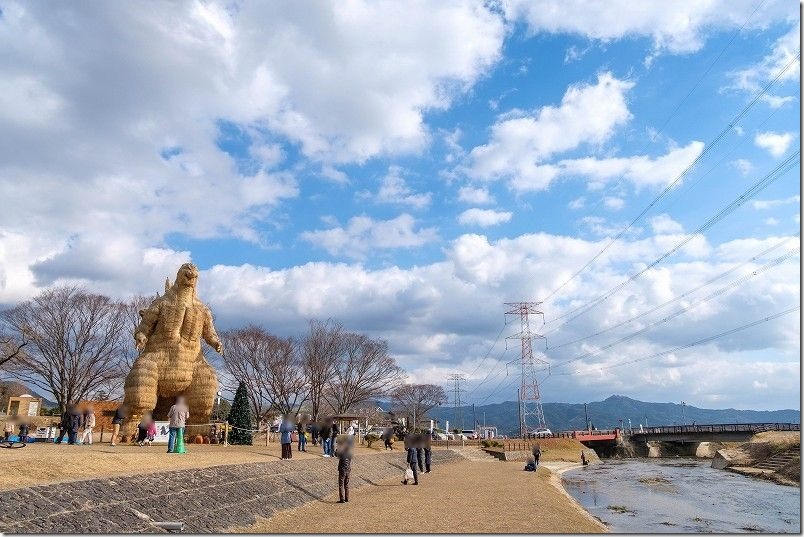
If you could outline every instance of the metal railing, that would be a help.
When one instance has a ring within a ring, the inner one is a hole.
[[[644,428],[640,430],[622,431],[626,434],[637,436],[643,435],[666,434],[682,434],[691,433],[696,434],[719,433],[756,433],[770,431],[800,431],[800,424],[792,423],[752,423],[750,424],[717,424],[695,425],[682,425],[651,427]]]

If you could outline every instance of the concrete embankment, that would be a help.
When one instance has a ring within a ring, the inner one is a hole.
[[[769,432],[757,434],[751,441],[736,446],[720,449],[716,453],[712,462],[712,468],[723,469],[749,476],[770,480],[784,485],[799,486],[801,473],[800,452],[800,436],[794,432]]]

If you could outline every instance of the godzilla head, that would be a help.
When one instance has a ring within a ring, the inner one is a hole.
[[[184,263],[179,269],[176,276],[175,285],[178,287],[188,287],[195,288],[198,278],[199,272],[196,266],[191,263]]]

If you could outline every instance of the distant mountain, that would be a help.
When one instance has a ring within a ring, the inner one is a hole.
[[[49,409],[57,406],[57,403],[46,398],[37,393],[36,391],[32,390],[25,385],[19,382],[11,380],[0,380],[0,412],[5,412],[7,408],[9,397],[19,396],[25,394],[29,394],[35,397],[40,397],[42,400],[42,408]]]
[[[682,424],[682,405],[678,403],[659,403],[638,401],[624,396],[613,395],[602,401],[587,403],[587,410],[590,422],[598,429],[607,429],[620,426],[620,418],[626,428],[630,417],[633,428],[642,423],[651,426]],[[690,424],[693,420],[697,424],[769,422],[800,423],[800,410],[786,410],[764,411],[729,409],[706,409],[685,405],[683,409],[683,422]],[[497,427],[500,434],[518,434],[519,426],[518,405],[514,400],[501,403],[474,407],[474,416],[472,406],[462,407],[464,428],[472,428],[473,418],[481,425],[485,424]],[[585,428],[584,404],[554,403],[544,403],[543,408],[548,427],[553,431],[578,430]],[[461,425],[455,422],[455,412],[453,407],[440,407],[428,413],[434,418],[439,420],[442,427],[448,419],[451,430]]]

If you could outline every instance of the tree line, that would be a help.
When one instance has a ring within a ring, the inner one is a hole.
[[[311,320],[305,333],[297,337],[279,337],[256,325],[222,331],[225,354],[220,361],[219,381],[231,393],[241,381],[246,387],[253,417],[258,420],[270,414],[308,412],[314,420],[326,415],[360,412],[370,416],[378,399],[391,400],[395,414],[424,417],[427,411],[446,402],[443,387],[432,384],[410,384],[404,371],[390,354],[387,342],[361,333],[346,330],[341,323],[331,320]],[[127,301],[118,301],[75,286],[60,286],[43,291],[34,298],[0,313],[0,373],[51,395],[60,408],[83,399],[119,398],[125,377],[138,355],[132,334],[140,319],[139,312],[155,298],[139,296]],[[212,350],[204,348],[205,354],[212,358]]]

